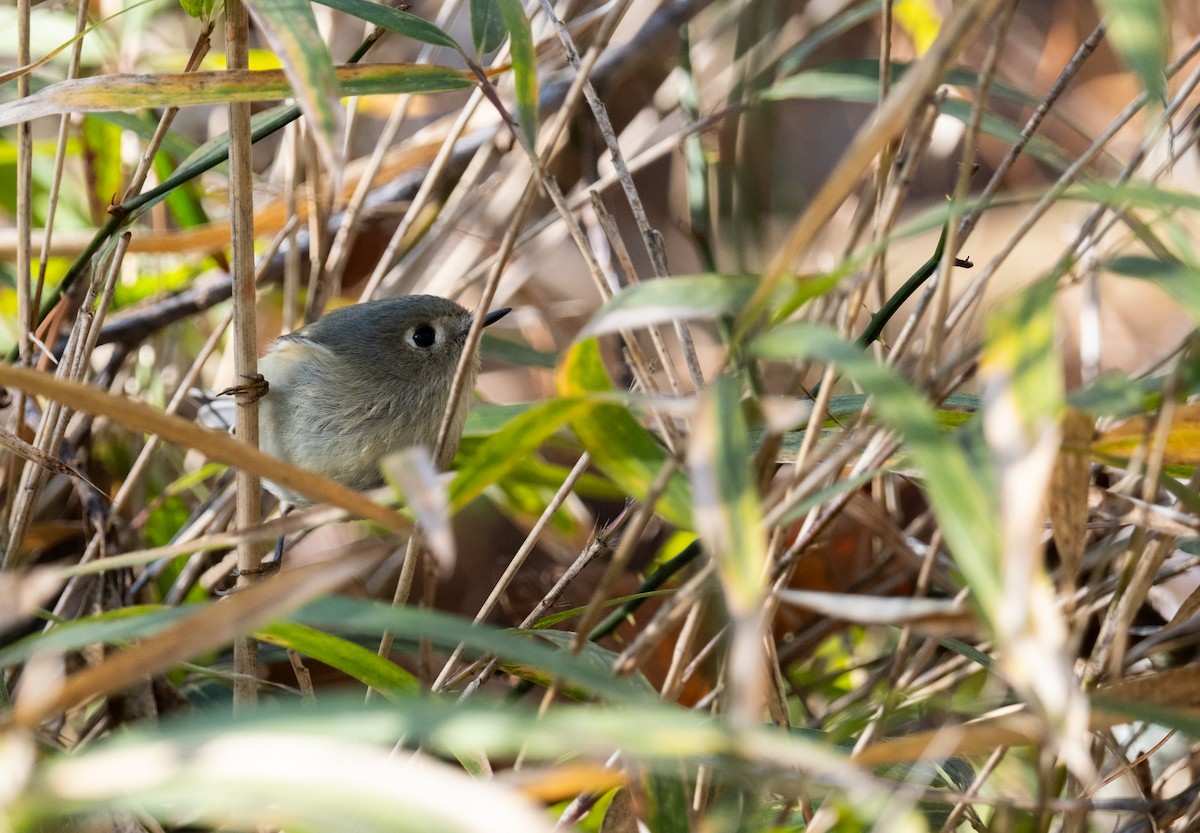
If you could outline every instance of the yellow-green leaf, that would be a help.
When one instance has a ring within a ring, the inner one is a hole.
[[[526,409],[514,417],[485,441],[473,454],[460,460],[459,470],[449,489],[449,495],[452,511],[457,511],[481,494],[485,488],[501,479],[537,450],[545,441],[565,423],[594,407],[593,403],[577,398],[556,398]]]
[[[194,18],[203,21],[212,20],[214,11],[218,5],[223,6],[223,0],[180,0],[180,5],[185,13]]]
[[[688,466],[694,497],[695,527],[715,560],[729,609],[736,616],[748,616],[760,606],[763,595],[767,554],[765,534],[752,466],[754,455],[740,401],[740,387],[732,377],[723,374],[714,380],[706,394],[692,432],[688,456]]]
[[[255,639],[296,651],[341,671],[386,695],[414,694],[420,691],[420,683],[413,675],[389,660],[354,642],[304,625],[287,622],[277,622],[255,631]]]
[[[645,498],[651,485],[668,458],[668,453],[634,417],[627,407],[609,402],[594,402],[586,411],[570,420],[572,429],[599,469],[630,495],[640,499]],[[574,344],[558,370],[558,388],[563,395],[583,397],[590,393],[610,392],[614,389],[600,356],[598,344],[594,338]],[[692,518],[690,490],[685,478],[677,473],[658,502],[656,510],[663,518],[682,528],[691,528]]]

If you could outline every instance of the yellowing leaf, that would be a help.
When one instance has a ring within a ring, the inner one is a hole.
[[[281,70],[105,75],[57,82],[31,95],[0,106],[0,127],[45,116],[67,113],[141,109],[148,107],[176,107],[237,101],[267,101],[293,97],[292,85]],[[394,64],[371,64],[338,67],[336,73],[341,95],[367,95],[387,93],[432,93],[466,88],[472,85],[472,79],[461,71],[434,65]]]
[[[1200,465],[1200,403],[1189,403],[1176,406],[1165,448],[1163,459],[1166,464],[1173,466],[1191,466]],[[1142,419],[1132,419],[1103,434],[1092,446],[1095,451],[1118,457],[1131,457],[1146,438],[1146,422]]]
[[[707,391],[693,429],[688,458],[689,472],[695,498],[694,512],[697,529],[716,562],[728,606],[735,616],[748,616],[760,606],[764,589],[764,571],[767,558],[765,534],[753,472],[753,454],[740,404],[740,388],[730,376],[719,376]]]
[[[893,7],[893,15],[897,24],[912,38],[918,54],[924,54],[936,39],[940,31],[942,19],[932,0],[898,0]]]

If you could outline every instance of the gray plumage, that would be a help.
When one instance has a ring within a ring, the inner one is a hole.
[[[453,301],[435,296],[421,295],[389,298],[337,309],[298,331],[277,339],[260,362],[260,371],[270,387],[259,403],[261,449],[279,458],[359,490],[381,485],[380,458],[415,444],[432,449],[446,406],[452,380],[472,319],[471,313]],[[300,506],[309,502],[302,496],[268,483],[267,487],[286,501]],[[451,450],[457,447],[467,412],[461,407],[449,439]],[[477,355],[466,381],[471,390],[479,364]],[[489,313],[487,324],[499,319],[507,310]]]

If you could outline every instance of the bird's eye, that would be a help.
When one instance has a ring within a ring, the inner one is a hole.
[[[431,325],[422,325],[414,330],[410,338],[413,344],[420,348],[427,348],[433,346],[436,341],[437,335],[436,330]]]

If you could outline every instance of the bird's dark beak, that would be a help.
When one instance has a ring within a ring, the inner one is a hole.
[[[501,308],[487,313],[484,318],[484,327],[490,326],[501,319],[511,311],[511,308]]]

